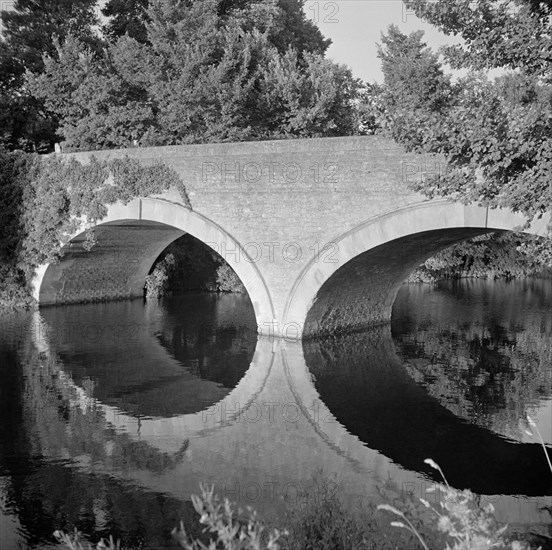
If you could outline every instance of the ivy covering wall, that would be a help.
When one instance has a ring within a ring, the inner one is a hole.
[[[165,165],[142,166],[137,160],[127,158],[102,161],[92,157],[89,164],[83,164],[73,158],[67,158],[54,155],[45,156],[0,150],[0,216],[2,220],[0,227],[0,307],[30,306],[32,302],[30,284],[35,268],[42,264],[58,261],[62,254],[62,248],[81,226],[87,229],[86,247],[90,248],[95,245],[93,225],[107,214],[107,206],[119,201],[126,204],[136,197],[160,193],[172,187],[179,189],[184,207],[191,209],[185,186],[175,171]]]

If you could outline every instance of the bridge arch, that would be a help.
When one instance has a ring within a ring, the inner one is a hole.
[[[525,222],[525,217],[508,210],[465,205],[442,200],[414,204],[371,219],[335,238],[332,243],[333,253],[314,258],[303,270],[295,282],[287,299],[284,314],[284,326],[295,326],[304,338],[342,332],[351,332],[390,321],[392,307],[400,286],[412,271],[424,261],[450,245],[475,236],[495,231],[520,231]],[[535,235],[546,236],[549,214],[522,231]]]
[[[85,233],[81,228],[63,249],[64,255],[58,263],[39,266],[32,283],[34,296],[40,305],[52,305],[136,297],[143,296],[145,278],[159,255],[169,244],[184,234],[190,234],[219,254],[223,253],[224,258],[240,279],[248,293],[253,306],[258,326],[274,321],[274,307],[266,284],[255,263],[249,260],[247,252],[232,235],[207,217],[166,199],[152,197],[136,199],[125,205],[117,203],[108,207],[108,213],[95,228],[98,242],[91,251],[84,250]]]

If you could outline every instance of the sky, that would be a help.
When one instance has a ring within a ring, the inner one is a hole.
[[[353,70],[353,74],[368,82],[382,82],[383,78],[377,53],[376,42],[380,42],[381,33],[385,31],[391,23],[397,25],[402,32],[407,34],[419,29],[425,31],[424,40],[434,49],[443,44],[459,43],[457,38],[445,36],[434,27],[422,21],[406,8],[401,0],[306,0],[305,9],[307,17],[317,23],[325,37],[332,39],[333,43],[328,50],[327,56],[337,62],[346,64]]]

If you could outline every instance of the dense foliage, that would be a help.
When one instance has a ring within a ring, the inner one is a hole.
[[[453,3],[426,2],[422,0],[408,0],[404,3],[421,18],[436,26],[446,34],[459,36],[465,41],[463,45],[447,46],[442,49],[446,59],[453,68],[467,68],[481,69],[504,68],[536,76],[550,83],[552,54],[552,38],[550,34],[552,3],[547,0],[508,0],[499,2],[495,0],[479,0],[476,5],[468,0],[458,0]]]
[[[149,21],[147,10],[149,4],[148,0],[109,0],[102,9],[102,14],[108,18],[102,29],[104,34],[108,39],[113,41],[120,37],[127,35],[138,42],[142,43],[147,42],[147,32],[146,25]]]
[[[429,259],[423,264],[410,276],[409,281],[414,282],[432,282],[448,278],[472,277],[483,278],[511,278],[541,275],[549,276],[552,272],[552,249],[546,239],[520,233],[496,233],[488,234],[461,242],[446,249]]]
[[[127,34],[116,38],[100,53],[86,45],[79,37],[71,36],[57,43],[56,51],[45,60],[45,72],[29,76],[28,87],[60,120],[60,131],[68,150],[87,150],[140,145],[157,145],[276,138],[347,135],[355,132],[357,120],[354,102],[358,86],[349,69],[325,59],[323,54],[328,44],[314,25],[306,19],[301,2],[294,0],[274,0],[248,3],[211,0],[192,2],[152,0],[142,21],[147,31],[147,38],[136,40]]]
[[[55,262],[60,256],[62,246],[79,230],[87,230],[87,245],[94,246],[93,227],[95,222],[107,214],[107,205],[120,201],[127,204],[135,197],[162,192],[172,186],[180,189],[183,205],[190,206],[184,185],[173,170],[161,164],[145,167],[141,166],[138,161],[127,158],[104,161],[92,158],[90,164],[84,165],[74,159],[64,159],[58,156],[42,157],[36,154],[28,154],[20,152],[10,153],[0,150],[0,210],[7,223],[0,225],[0,262],[1,266],[0,306],[15,305],[22,302],[30,303],[29,286],[34,268],[44,263]]]
[[[76,36],[95,50],[100,43],[93,30],[96,20],[94,0],[15,0],[12,10],[2,12],[2,35],[0,39],[0,145],[12,150],[19,149],[30,151],[46,152],[51,151],[56,140],[56,118],[44,108],[44,102],[31,93],[25,82],[25,71],[41,72],[44,68],[43,54],[53,55],[55,51],[54,42],[56,37],[63,41],[68,34]]]
[[[522,0],[470,2],[466,0],[450,3],[415,0],[405,4],[419,16],[447,33],[463,39],[463,44],[442,48],[439,55],[426,46],[421,30],[406,36],[394,25],[383,35],[379,47],[385,83],[367,87],[364,92],[360,112],[364,133],[381,132],[406,146],[407,150],[444,155],[446,162],[439,172],[414,183],[413,188],[431,197],[447,197],[461,202],[493,207],[506,207],[525,215],[528,222],[552,210],[552,154],[551,9],[549,4]],[[518,276],[539,272],[539,266],[551,266],[552,250],[549,243],[518,235],[479,239],[453,247],[427,262],[414,277],[418,279],[441,278],[445,276]],[[445,70],[443,61],[456,69],[464,69],[466,75],[455,80]],[[491,80],[487,69],[501,69],[501,75]]]
[[[323,54],[331,43],[331,40],[324,38],[317,26],[305,17],[303,10],[303,2],[295,0],[277,0],[276,4],[278,21],[270,30],[270,41],[283,53],[288,47],[292,46],[300,52],[306,52]],[[127,35],[139,42],[148,42],[148,31],[147,26],[151,21],[148,11],[150,0],[108,0],[101,12],[109,19],[102,29],[104,34],[109,41],[115,41],[120,37]],[[223,21],[230,16],[242,10],[246,10],[253,4],[261,4],[266,0],[216,0],[215,4],[207,5],[207,11],[214,5],[217,15]],[[184,10],[192,6],[194,2],[199,5],[203,2],[196,0],[188,1],[183,3]]]
[[[323,37],[317,26],[306,18],[301,0],[162,0],[109,0],[101,10],[106,19],[100,28],[95,1],[16,0],[13,9],[2,13],[4,28],[0,44],[0,144],[9,150],[48,152],[63,138],[72,149],[93,149],[138,144],[165,145],[175,143],[304,135],[338,135],[350,131],[354,112],[352,100],[357,84],[347,69],[324,59],[324,54],[331,41]],[[280,124],[284,127],[279,135],[275,128]]]
[[[464,39],[464,45],[442,49],[445,60],[455,68],[467,69],[467,75],[454,82],[444,71],[440,58],[425,45],[420,30],[408,36],[392,25],[382,40],[379,53],[384,75],[384,84],[379,95],[369,102],[382,129],[412,150],[443,154],[448,165],[438,176],[421,182],[417,188],[430,196],[443,196],[484,205],[508,207],[532,219],[552,210],[552,76],[551,6],[546,3],[535,4],[526,0],[504,1],[484,0],[474,5],[466,0],[453,3],[415,1],[408,4],[416,13],[448,34],[454,34]],[[482,69],[503,69],[502,75],[492,81]]]

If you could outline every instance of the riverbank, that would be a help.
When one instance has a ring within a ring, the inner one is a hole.
[[[552,279],[552,268],[545,267],[539,270],[532,270],[527,273],[515,275],[491,268],[476,275],[469,271],[461,270],[457,271],[451,270],[445,273],[441,272],[435,272],[431,270],[420,267],[411,274],[405,282],[407,284],[436,284],[443,281],[452,280],[470,279],[475,280],[479,279],[498,280],[509,280],[531,278],[535,278]]]
[[[449,279],[462,279],[466,278],[487,279],[512,279],[530,277],[552,277],[552,244],[550,240],[519,233],[495,233],[481,236],[459,243],[448,248],[428,259],[415,270],[406,281],[410,283],[433,283]]]

